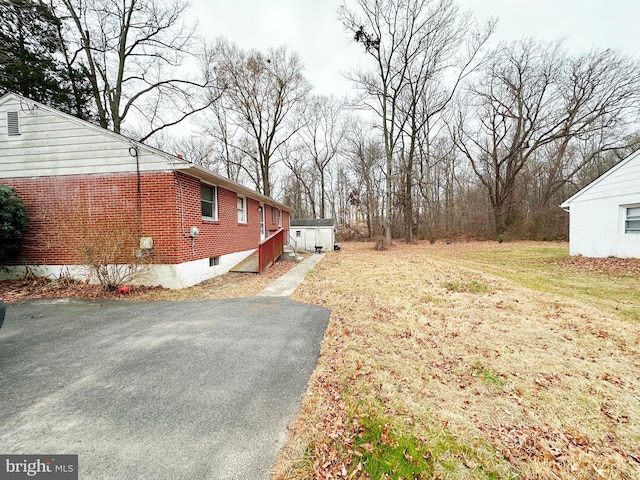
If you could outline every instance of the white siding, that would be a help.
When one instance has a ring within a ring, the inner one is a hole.
[[[579,192],[566,203],[570,209],[570,255],[581,255],[589,257],[603,257],[640,258],[640,234],[635,233],[625,234],[624,223],[627,206],[640,205],[640,152],[636,152],[632,156]]]
[[[124,137],[112,133],[51,109],[40,107],[33,109],[26,108],[27,102],[10,95],[0,105],[0,177],[6,178],[79,174],[136,172],[136,160],[129,151],[133,144]],[[167,156],[159,155],[142,148],[138,148],[140,171],[165,170],[173,168]],[[7,136],[6,111],[19,111],[21,135],[16,136]]]
[[[613,256],[623,258],[640,258],[640,234],[624,234],[624,227],[625,205],[640,204],[640,192],[639,194],[576,202],[571,204],[570,215],[570,254],[591,257],[606,257]]]
[[[613,170],[607,175],[606,173],[583,192],[576,200],[582,201],[626,195],[640,192],[640,151],[631,157],[626,163],[618,168]]]

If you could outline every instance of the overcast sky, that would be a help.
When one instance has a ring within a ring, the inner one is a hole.
[[[193,0],[193,10],[199,17],[200,31],[210,39],[223,36],[245,48],[263,49],[285,45],[299,54],[305,66],[305,74],[319,93],[343,96],[350,88],[349,82],[343,78],[344,73],[357,66],[364,56],[360,48],[353,44],[337,19],[337,12],[342,0]],[[564,37],[571,49],[586,50],[593,48],[617,48],[630,55],[640,56],[640,0],[457,0],[460,7],[471,10],[479,23],[493,16],[499,20],[494,40],[513,40],[524,37],[533,37],[548,40]]]

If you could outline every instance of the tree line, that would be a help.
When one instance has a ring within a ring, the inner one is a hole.
[[[140,141],[183,154],[185,158],[292,205],[297,217],[336,218],[355,237],[383,237],[387,245],[394,239],[472,237],[554,239],[567,237],[567,215],[557,205],[639,147],[640,65],[637,59],[606,48],[575,53],[561,43],[528,38],[508,43],[494,43],[495,20],[480,24],[451,0],[345,0],[337,14],[346,32],[360,48],[368,66],[348,74],[355,91],[348,99],[315,94],[297,54],[284,47],[244,49],[224,38],[211,42],[203,41],[182,0],[49,0],[0,0],[0,91],[14,91]],[[169,128],[193,118],[198,132],[176,139]]]

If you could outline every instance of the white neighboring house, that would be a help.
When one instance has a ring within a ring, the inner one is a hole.
[[[640,149],[629,156],[564,202],[559,206],[570,213],[570,254],[591,257],[601,257],[640,258]]]
[[[290,219],[290,235],[295,242],[298,249],[313,252],[317,250],[329,251],[334,249],[335,241],[335,223],[333,219]]]

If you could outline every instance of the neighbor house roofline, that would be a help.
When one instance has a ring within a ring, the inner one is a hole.
[[[163,157],[171,164],[174,171],[180,171],[186,173],[206,182],[234,191],[240,194],[275,206],[290,213],[295,209],[262,194],[198,165],[194,164],[183,158],[168,153],[97,125],[91,123],[59,110],[10,91],[0,97],[0,105],[4,103],[11,98],[34,105],[54,115],[60,116],[82,127],[89,128],[122,141],[128,142],[132,146],[149,153]]]
[[[640,148],[622,160],[608,170],[600,176],[584,187],[562,203],[559,206],[568,212],[570,208],[570,204],[576,200],[585,193],[604,180],[637,157],[640,156]]]

